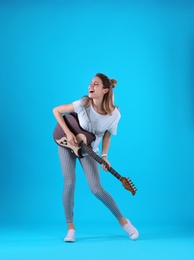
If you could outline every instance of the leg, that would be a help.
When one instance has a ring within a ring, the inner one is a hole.
[[[82,159],[80,159],[81,164],[84,171],[90,188],[92,192],[97,198],[103,202],[105,206],[109,209],[118,220],[120,224],[123,228],[128,234],[131,239],[134,240],[138,238],[139,234],[137,230],[131,223],[128,219],[124,218],[115,202],[111,196],[103,189],[100,183],[100,181],[97,162],[92,158],[89,156],[87,156]]]
[[[74,154],[72,154],[70,150],[59,146],[59,155],[63,174],[64,178],[64,184],[63,199],[63,203],[66,219],[68,225],[68,229],[74,229],[73,218],[74,197],[75,183],[76,178],[75,175],[75,170],[76,158]]]
[[[98,165],[96,161],[92,158],[89,156],[87,156],[81,159],[80,158],[80,162],[84,171],[90,188],[92,192],[97,198],[103,202],[105,206],[109,209],[118,220],[121,219],[122,219],[123,215],[121,213],[112,197],[103,189],[100,183],[100,181],[98,169]]]

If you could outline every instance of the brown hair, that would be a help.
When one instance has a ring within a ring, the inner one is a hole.
[[[111,114],[113,111],[117,106],[114,105],[114,100],[113,89],[117,83],[118,82],[114,79],[109,79],[106,75],[101,73],[97,73],[95,76],[95,77],[99,77],[101,79],[103,86],[104,89],[108,88],[108,92],[104,94],[103,100],[102,103],[103,110],[108,114]],[[87,107],[91,105],[92,101],[92,99],[88,97],[87,98],[84,103],[84,107]]]

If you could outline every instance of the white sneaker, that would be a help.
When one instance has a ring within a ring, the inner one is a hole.
[[[138,231],[132,224],[128,219],[126,219],[127,221],[127,225],[126,223],[123,227],[124,231],[128,233],[129,237],[133,240],[135,240],[139,237],[139,233]]]
[[[75,230],[73,229],[69,229],[71,230],[68,230],[66,237],[64,239],[65,242],[75,242]]]

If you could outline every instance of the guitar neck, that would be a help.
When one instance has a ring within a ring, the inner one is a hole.
[[[109,172],[113,175],[119,180],[123,179],[122,178],[122,176],[111,167],[109,167],[109,166],[105,160],[104,160],[93,151],[91,147],[90,149],[89,145],[88,147],[82,140],[79,144],[79,148],[80,146],[82,150],[88,154],[95,160],[100,164],[102,164],[102,163],[106,165]]]

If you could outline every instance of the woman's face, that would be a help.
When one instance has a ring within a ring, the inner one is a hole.
[[[89,93],[89,97],[92,98],[104,97],[103,96],[106,92],[107,94],[108,89],[104,89],[103,87],[102,80],[98,77],[94,77],[91,82],[88,89]]]

